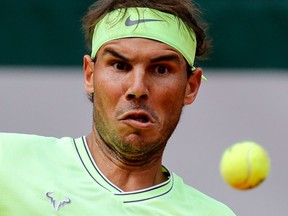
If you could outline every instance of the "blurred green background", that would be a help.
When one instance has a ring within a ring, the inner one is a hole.
[[[209,30],[209,34],[213,40],[213,51],[208,60],[198,63],[202,66],[214,68],[242,68],[283,69],[287,72],[288,64],[288,59],[287,55],[288,45],[288,0],[243,0],[239,1],[229,0],[197,0],[197,3],[201,9],[204,17],[210,26]],[[86,52],[83,34],[81,28],[81,19],[88,7],[94,0],[19,0],[13,1],[2,1],[0,8],[0,22],[1,26],[0,43],[0,65],[5,66],[28,66],[32,65],[41,66],[82,66],[82,57]]]

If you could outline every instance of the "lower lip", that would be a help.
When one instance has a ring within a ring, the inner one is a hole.
[[[154,123],[150,122],[141,122],[136,120],[130,119],[125,119],[127,120],[123,120],[121,121],[131,126],[132,127],[140,129],[148,129],[154,126]]]

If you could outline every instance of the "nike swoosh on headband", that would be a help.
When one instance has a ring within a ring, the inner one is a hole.
[[[148,22],[152,22],[163,21],[165,20],[150,19],[144,19],[132,20],[131,21],[130,16],[126,19],[125,24],[127,26],[132,26],[138,24]]]

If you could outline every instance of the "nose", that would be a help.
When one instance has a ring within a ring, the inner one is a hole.
[[[126,100],[144,100],[144,101],[148,99],[149,90],[148,85],[149,87],[149,81],[147,76],[143,70],[135,70],[131,71],[128,77],[128,80],[126,80],[126,86],[127,84],[126,90],[127,88],[125,96]]]

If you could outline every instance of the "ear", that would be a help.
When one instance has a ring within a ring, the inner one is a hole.
[[[188,79],[187,84],[184,101],[184,105],[188,105],[192,103],[196,98],[197,94],[201,84],[202,74],[202,69],[200,68],[196,68],[193,72]]]
[[[83,58],[83,63],[84,79],[84,83],[85,91],[90,94],[94,92],[93,78],[94,70],[94,63],[89,55],[85,55]]]

